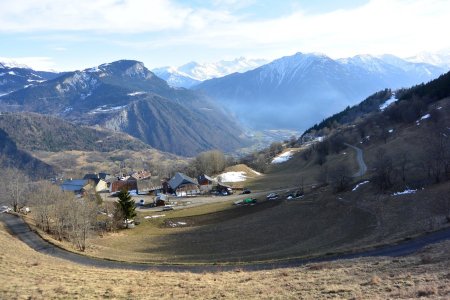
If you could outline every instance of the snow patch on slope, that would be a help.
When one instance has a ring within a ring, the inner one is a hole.
[[[220,182],[241,182],[246,180],[247,178],[246,173],[242,171],[237,172],[233,171],[229,172],[226,172],[221,174],[215,178],[214,179]]]
[[[293,155],[293,152],[291,151],[287,151],[275,157],[271,162],[272,164],[276,164],[283,163],[291,159]]]
[[[379,109],[382,111],[383,111],[393,103],[397,101],[399,99],[396,99],[395,94],[392,94],[391,98],[387,100],[386,101],[386,102],[381,105],[380,105]]]

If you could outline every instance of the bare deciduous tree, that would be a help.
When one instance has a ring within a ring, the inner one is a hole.
[[[196,175],[207,174],[217,174],[225,169],[227,160],[225,156],[221,151],[217,150],[213,150],[211,151],[203,152],[198,155],[193,163],[196,170]]]
[[[33,206],[34,213],[36,225],[48,233],[50,233],[52,225],[52,221],[54,216],[55,202],[59,199],[62,192],[59,187],[54,185],[49,182],[37,182],[30,190],[29,197],[30,201]]]
[[[341,192],[347,189],[352,180],[351,179],[351,173],[348,167],[344,164],[340,164],[331,170],[329,175],[334,188],[336,192]]]
[[[30,180],[27,176],[17,169],[11,168],[7,168],[2,171],[2,176],[0,180],[0,193],[1,202],[8,204],[13,208],[13,211],[18,212],[21,208],[25,206],[27,202],[27,191],[29,188]]]
[[[379,148],[376,154],[375,169],[375,173],[373,181],[378,187],[382,191],[386,190],[392,186],[392,179],[393,165],[392,160],[387,154],[385,149]]]

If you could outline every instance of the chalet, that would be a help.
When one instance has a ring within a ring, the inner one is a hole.
[[[170,187],[177,196],[187,196],[198,195],[200,192],[199,186],[197,182],[193,179],[182,173],[176,173],[169,181],[168,183]]]
[[[212,190],[214,185],[218,184],[217,183],[216,180],[205,174],[198,176],[197,180],[200,187],[200,190],[203,192],[207,192]]]
[[[84,179],[68,179],[63,182],[60,186],[61,190],[63,191],[72,192],[76,194],[83,194],[88,188],[89,190],[89,181]]]
[[[104,179],[106,179],[106,175],[103,180],[100,176],[100,174],[86,174],[83,178],[83,180],[88,180],[89,183],[94,187],[96,192],[105,192],[109,191],[109,187],[108,182]]]

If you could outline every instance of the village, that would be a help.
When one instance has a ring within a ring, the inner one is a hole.
[[[117,194],[122,190],[127,190],[135,203],[137,209],[148,209],[156,211],[178,209],[209,203],[223,201],[225,196],[237,195],[250,193],[250,190],[244,188],[243,184],[245,179],[243,172],[230,172],[227,174],[236,175],[242,175],[229,179],[233,182],[222,182],[222,177],[218,176],[214,178],[206,174],[203,174],[194,179],[181,172],[178,172],[170,178],[161,178],[152,175],[150,171],[142,170],[119,176],[113,176],[105,172],[85,174],[83,178],[66,179],[59,185],[62,191],[67,192],[72,192],[78,198],[84,197],[90,194],[97,194],[103,201],[112,202],[117,201]],[[235,197],[228,197],[224,200],[230,200]]]

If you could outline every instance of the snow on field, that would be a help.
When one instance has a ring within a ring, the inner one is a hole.
[[[386,100],[386,102],[381,105],[380,105],[379,109],[382,111],[383,111],[393,103],[397,101],[397,99],[396,99],[394,94],[393,94],[390,99]]]
[[[412,190],[414,189],[406,189],[405,191],[401,192],[397,192],[392,194],[392,196],[395,196],[409,194],[414,194],[417,190],[418,189]]]
[[[161,215],[155,215],[149,216],[145,216],[144,219],[147,219],[158,218],[166,216],[163,214]]]
[[[292,151],[288,151],[279,155],[273,159],[271,163],[274,164],[283,163],[287,161],[292,158]]]
[[[369,183],[369,181],[366,181],[362,182],[356,185],[352,190],[352,191],[356,191],[359,187],[365,184]]]
[[[245,181],[247,177],[245,172],[241,171],[237,172],[232,171],[230,172],[226,172],[221,174],[215,178],[217,181],[226,182],[240,182]]]

